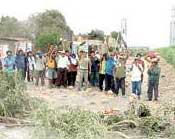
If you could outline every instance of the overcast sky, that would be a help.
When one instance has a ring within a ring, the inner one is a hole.
[[[60,11],[65,17],[69,26],[72,28],[75,33],[84,33],[88,32],[92,29],[99,29],[103,30],[108,33],[114,30],[120,30],[121,24],[121,18],[127,18],[128,33],[127,40],[130,45],[136,45],[156,47],[169,45],[169,38],[171,10],[172,6],[175,5],[175,0],[0,0],[0,16],[3,15],[3,16],[7,15],[14,16],[21,20],[27,19],[28,16],[34,13],[41,12],[47,9],[56,9]]]

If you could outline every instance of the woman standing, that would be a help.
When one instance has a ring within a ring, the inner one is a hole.
[[[105,79],[105,70],[106,66],[107,54],[103,54],[103,55],[100,61],[100,65],[99,76],[99,87],[100,91],[103,91],[103,83]]]

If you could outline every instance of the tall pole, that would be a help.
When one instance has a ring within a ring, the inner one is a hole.
[[[171,17],[170,28],[170,46],[175,46],[175,7],[172,7],[171,13]]]

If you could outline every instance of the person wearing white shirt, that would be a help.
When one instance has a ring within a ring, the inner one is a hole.
[[[138,99],[140,99],[141,91],[141,76],[143,72],[143,70],[142,65],[138,62],[137,57],[136,57],[132,65],[131,71],[131,75],[132,87],[132,93],[138,96]]]
[[[61,53],[57,58],[56,63],[57,61],[57,75],[58,75],[56,80],[56,84],[59,88],[62,84],[64,87],[67,87],[67,78],[68,68],[70,64],[70,63],[67,56],[66,56],[64,51],[61,51]]]
[[[35,59],[31,51],[28,52],[27,61],[27,78],[28,82],[32,81],[33,82],[34,75],[34,71],[36,66]]]

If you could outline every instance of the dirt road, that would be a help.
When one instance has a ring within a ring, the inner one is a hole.
[[[103,111],[110,108],[117,110],[121,112],[127,110],[129,103],[129,96],[131,92],[131,85],[128,77],[127,97],[118,96],[120,97],[108,96],[103,92],[99,92],[97,88],[88,89],[86,92],[77,92],[76,88],[72,90],[68,89],[48,89],[48,87],[40,87],[36,88],[33,84],[28,84],[28,90],[27,90],[30,95],[34,97],[38,97],[42,98],[53,105],[58,106],[80,107],[81,108],[85,110],[88,110],[96,112],[99,111]],[[171,67],[173,66],[168,65],[164,59],[161,59],[160,64],[160,65],[162,69],[160,81],[160,89],[159,100],[158,102],[152,101],[153,102],[148,102],[146,101],[147,97],[146,98],[147,84],[147,77],[145,72],[145,75],[144,82],[142,86],[142,97],[140,101],[145,103],[149,105],[152,110],[159,110],[160,106],[167,102],[174,101],[175,103],[175,70]],[[1,131],[0,133],[3,133],[7,138],[8,139],[27,139],[28,135],[27,130],[23,128],[10,128],[10,129],[3,127],[5,126],[0,126]],[[106,138],[110,139],[114,139],[115,138],[120,139],[119,135],[113,134]],[[134,136],[133,139],[137,139]]]
[[[32,85],[28,85],[28,91],[32,96],[36,97],[40,97],[53,104],[54,105],[60,106],[79,107],[85,110],[95,111],[103,111],[110,108],[117,110],[121,112],[127,110],[129,103],[129,97],[131,93],[131,89],[130,76],[128,76],[127,81],[128,86],[126,90],[126,97],[118,96],[119,97],[109,96],[104,93],[105,92],[100,92],[99,93],[98,88],[90,88],[85,92],[78,92],[76,88],[74,89],[63,89],[65,88],[58,89],[56,88],[52,89],[48,89],[48,87],[39,87],[37,88]],[[175,101],[175,71],[171,65],[167,64],[165,60],[161,59],[160,63],[161,71],[160,85],[159,96],[159,101],[157,102],[151,101],[153,102],[147,102],[147,75],[145,70],[145,72],[144,81],[142,85],[142,96],[140,101],[146,103],[151,106],[151,108],[155,109],[159,107],[161,105],[168,101],[173,100]]]

